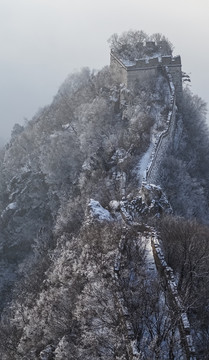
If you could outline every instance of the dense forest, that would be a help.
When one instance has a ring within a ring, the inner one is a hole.
[[[25,359],[59,360],[134,359],[185,359],[177,324],[178,315],[170,305],[165,293],[159,273],[149,268],[149,231],[154,228],[159,234],[167,264],[173,269],[178,290],[190,321],[197,359],[208,359],[209,347],[209,264],[209,136],[206,121],[206,105],[202,99],[192,93],[188,86],[184,86],[182,104],[177,108],[175,132],[158,170],[158,199],[149,202],[144,199],[142,189],[144,174],[143,160],[148,151],[153,138],[165,129],[169,105],[170,91],[167,80],[162,73],[147,77],[130,89],[116,81],[108,65],[99,71],[92,71],[86,68],[67,77],[50,105],[41,109],[23,126],[16,124],[13,129],[10,140],[0,153],[0,233],[0,309],[1,313],[0,336],[0,356],[2,360]],[[159,55],[172,55],[173,45],[161,34],[148,35],[141,31],[130,31],[119,36],[115,34],[109,39],[110,47],[122,58],[128,59]],[[132,339],[127,332],[118,302],[121,297],[128,313]],[[145,52],[144,41],[156,41],[155,53]],[[116,280],[114,272],[115,261],[120,247],[120,275]],[[127,350],[132,341],[132,354]],[[125,242],[121,249],[121,241]]]

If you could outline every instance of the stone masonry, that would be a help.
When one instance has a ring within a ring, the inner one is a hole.
[[[125,84],[129,88],[133,87],[136,80],[143,81],[149,75],[153,76],[161,72],[163,68],[167,67],[172,77],[172,80],[175,87],[177,104],[179,105],[181,101],[182,95],[182,79],[181,64],[181,60],[180,56],[171,57],[171,55],[167,56],[158,56],[149,58],[149,57],[144,58],[133,61],[129,61],[118,58],[116,54],[111,50],[110,57],[110,67],[117,81]]]

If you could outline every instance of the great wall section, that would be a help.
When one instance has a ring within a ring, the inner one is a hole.
[[[159,58],[138,60],[134,63],[124,63],[111,52],[111,62],[112,70],[118,73],[120,81],[128,87],[132,84],[135,78],[139,79],[143,77],[148,70],[153,74],[160,70],[168,82],[170,93],[170,102],[167,117],[165,120],[166,126],[164,130],[157,135],[143,180],[142,185],[145,189],[159,188],[159,176],[158,169],[164,155],[175,134],[177,105],[180,107],[182,94],[181,63],[180,57],[173,58],[170,56]],[[181,344],[183,351],[182,360],[196,360],[195,349],[193,343],[190,326],[186,311],[183,305],[180,295],[178,294],[176,281],[172,270],[167,264],[163,252],[160,239],[155,229],[151,228],[147,231],[147,236],[151,245],[153,259],[158,273],[161,278],[169,299],[169,305],[176,315]],[[118,290],[117,296],[117,300],[121,315],[123,319],[123,326],[127,335],[126,340],[127,354],[130,359],[139,360],[144,358],[137,346],[137,342],[134,336],[134,332],[129,317],[128,311],[124,303],[122,292]],[[114,277],[116,284],[119,282],[120,274],[120,267],[122,255],[126,240],[126,236],[124,234],[121,239],[115,261],[114,270]],[[123,212],[122,216],[124,220],[125,226],[130,226],[130,221]]]
[[[181,298],[177,290],[177,285],[172,268],[167,265],[163,252],[158,234],[157,233],[154,228],[147,228],[147,232],[140,236],[146,238],[148,244],[151,243],[152,250],[152,254],[148,254],[149,261],[147,265],[150,272],[150,264],[151,266],[151,271],[156,272],[160,275],[162,282],[163,292],[167,294],[165,295],[168,300],[169,306],[175,314],[175,320],[177,324],[181,349],[182,349],[181,356],[178,360],[197,360],[195,353],[189,320]],[[137,341],[132,324],[130,315],[125,303],[123,293],[120,287],[120,282],[121,262],[124,255],[124,250],[126,245],[127,237],[126,233],[127,229],[127,223],[124,227],[124,232],[120,240],[117,253],[115,259],[113,277],[116,287],[116,301],[121,317],[121,325],[124,330],[127,355],[130,360],[142,360],[146,358],[137,346]],[[149,248],[146,252],[149,253]]]
[[[171,141],[174,135],[175,128],[176,124],[176,97],[175,88],[173,84],[171,75],[167,67],[164,68],[164,74],[168,81],[170,92],[170,102],[169,111],[167,117],[165,121],[166,125],[166,129],[159,134],[155,142],[153,151],[152,152],[149,163],[147,167],[145,176],[144,181],[148,183],[156,183],[159,181],[158,176],[158,169],[162,159],[168,147],[169,143],[171,144]]]
[[[171,309],[174,309],[178,319],[178,326],[181,338],[181,342],[185,353],[185,360],[196,360],[195,349],[193,343],[189,321],[180,296],[177,290],[177,286],[173,272],[173,271],[167,264],[164,257],[163,251],[159,237],[154,229],[153,229],[151,237],[151,242],[154,258],[158,271],[164,282],[165,288],[169,296]],[[169,71],[168,67],[165,67],[165,75],[168,81],[171,96],[170,99],[170,108],[166,122],[166,128],[159,136],[155,144],[154,149],[151,155],[150,161],[145,173],[144,183],[152,186],[151,182],[157,185],[158,177],[158,167],[162,160],[163,154],[165,155],[169,142],[171,145],[174,134],[176,123],[176,112],[177,108],[176,101],[176,90],[172,80],[172,76]]]

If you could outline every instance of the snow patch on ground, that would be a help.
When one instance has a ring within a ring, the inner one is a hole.
[[[65,130],[67,130],[70,126],[70,124],[68,123],[63,125],[62,124],[62,128]]]
[[[148,149],[144,154],[140,160],[136,168],[137,177],[139,178],[140,182],[145,178],[146,172],[147,167],[150,161],[151,156],[153,149],[153,143],[151,143]]]
[[[1,218],[5,218],[4,217],[8,210],[14,210],[18,208],[16,207],[18,207],[16,202],[10,202],[12,203],[8,204],[8,206],[3,210],[1,214]]]
[[[108,210],[107,210],[101,206],[101,205],[98,201],[91,199],[88,205],[88,207],[92,216],[100,221],[112,221],[113,219],[111,215]]]
[[[51,135],[50,133],[50,138],[57,138],[58,137],[58,133],[52,133]]]
[[[150,274],[153,278],[153,276],[156,277],[157,275],[157,271],[154,258],[153,253],[151,242],[151,236],[147,237],[149,238],[143,237],[142,238],[146,245],[146,260],[147,270]]]
[[[9,204],[8,205],[6,208],[6,210],[13,210],[17,208],[17,203],[15,202],[13,202]]]
[[[113,201],[110,201],[109,205],[112,210],[114,211],[118,211],[120,208],[120,202],[115,200],[111,200]]]

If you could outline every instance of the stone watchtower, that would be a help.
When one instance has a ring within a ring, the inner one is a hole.
[[[163,56],[156,55],[152,57],[147,56],[144,58],[132,61],[122,59],[117,56],[118,55],[111,50],[110,57],[110,67],[117,81],[125,84],[129,88],[131,88],[136,80],[145,80],[148,74],[155,75],[161,71],[165,67],[167,67],[172,77],[172,80],[175,87],[176,96],[177,104],[180,105],[182,97],[182,81],[181,60],[180,56],[173,57],[170,55]],[[150,42],[145,45],[148,49],[155,44]]]

